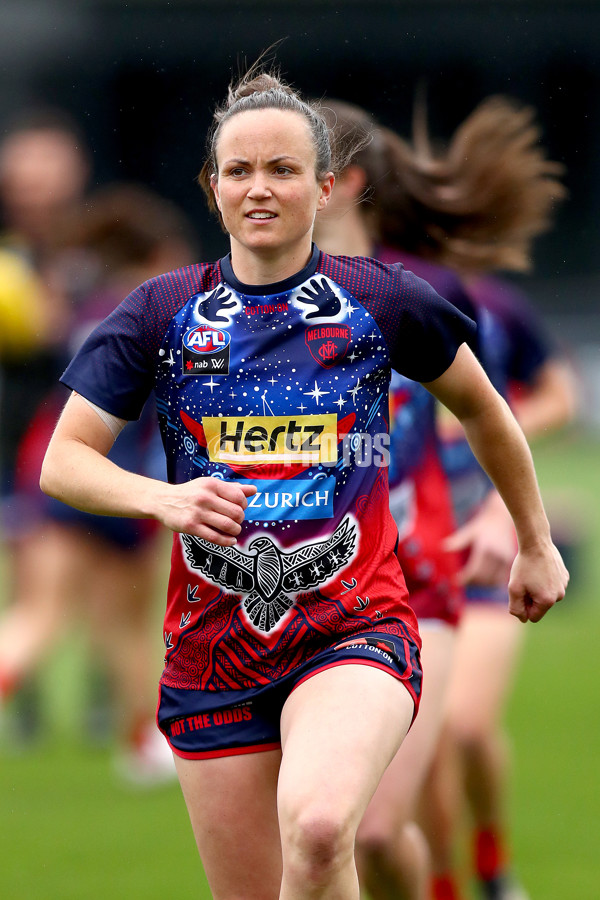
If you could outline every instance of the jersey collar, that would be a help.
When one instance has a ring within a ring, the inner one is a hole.
[[[286,279],[277,283],[254,285],[245,284],[238,280],[233,271],[231,264],[231,258],[230,254],[220,259],[220,266],[224,281],[239,294],[265,296],[282,294],[298,286],[315,274],[321,253],[317,246],[313,244],[311,256],[307,265],[300,271]]]

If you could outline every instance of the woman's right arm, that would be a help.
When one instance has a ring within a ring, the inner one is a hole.
[[[174,531],[194,535],[226,547],[236,543],[236,536],[240,533],[248,496],[256,492],[256,488],[208,477],[200,478],[181,484],[171,484],[126,471],[107,458],[114,440],[110,429],[81,396],[72,393],[63,411],[47,450],[42,469],[40,485],[44,492],[67,504],[90,513],[123,517],[155,519]]]

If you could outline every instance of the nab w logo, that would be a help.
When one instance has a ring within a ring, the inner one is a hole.
[[[183,337],[182,362],[184,375],[211,374],[228,374],[231,336],[227,331],[213,328],[206,325],[199,325],[189,330]]]

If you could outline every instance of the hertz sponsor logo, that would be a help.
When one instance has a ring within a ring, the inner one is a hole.
[[[210,461],[226,464],[230,463],[254,465],[258,463],[282,463],[311,465],[321,463],[335,463],[337,459],[337,414],[324,414],[292,417],[275,416],[263,417],[203,417],[202,423],[206,437]]]

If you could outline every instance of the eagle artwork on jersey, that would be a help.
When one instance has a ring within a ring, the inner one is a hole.
[[[203,476],[255,486],[235,546],[225,548],[189,534],[175,534],[164,624],[167,651],[161,684],[176,689],[234,690],[268,683],[286,674],[333,642],[374,630],[418,643],[418,633],[396,552],[398,533],[388,508],[389,381],[392,366],[411,379],[430,381],[448,368],[460,343],[472,337],[473,323],[402,266],[387,266],[374,260],[331,257],[315,248],[305,269],[274,285],[246,285],[237,280],[228,256],[215,263],[190,266],[153,278],[136,289],[90,337],[63,377],[64,382],[102,408],[124,419],[137,418],[148,394],[154,389],[170,482],[178,484]]]
[[[356,540],[356,531],[347,517],[328,540],[306,545],[291,553],[283,553],[269,536],[261,536],[251,541],[248,548],[256,555],[245,554],[232,547],[222,547],[197,537],[182,535],[188,558],[192,566],[201,570],[206,577],[234,592],[241,593],[244,607],[252,623],[260,630],[268,632],[275,626],[293,603],[293,593],[323,584],[352,558]]]

